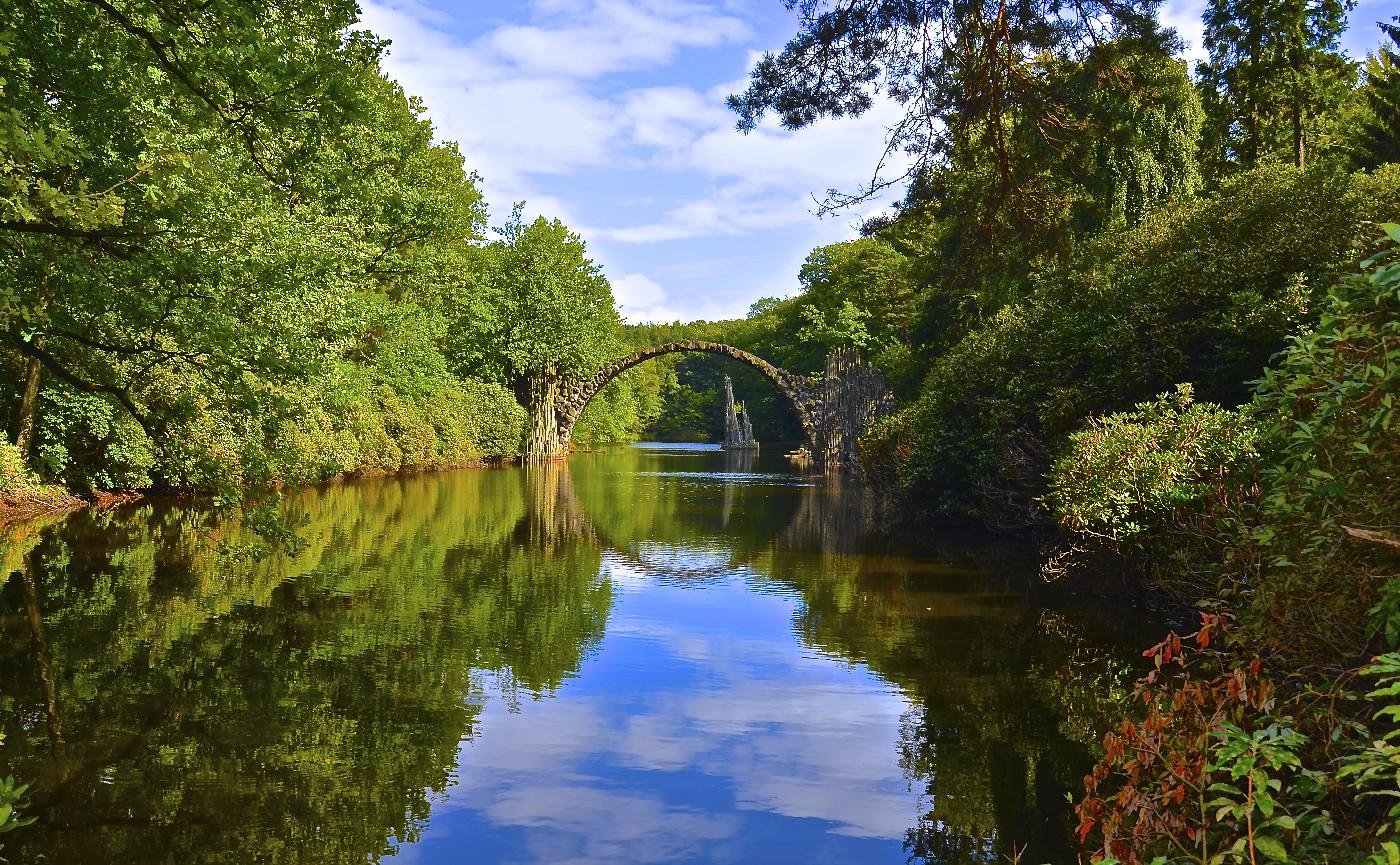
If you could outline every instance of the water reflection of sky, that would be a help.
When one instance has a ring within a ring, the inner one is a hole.
[[[903,837],[924,805],[898,767],[899,718],[910,708],[906,700],[864,668],[815,655],[791,631],[797,597],[751,592],[742,574],[700,586],[662,582],[611,556],[604,566],[613,580],[617,598],[602,645],[554,696],[522,700],[488,699],[474,739],[461,744],[456,784],[436,805],[422,841],[402,847],[398,862],[616,863],[709,862],[742,863],[904,863]]]
[[[628,473],[642,477],[674,478],[696,483],[709,484],[771,486],[812,487],[819,485],[817,479],[788,474],[744,472],[708,471],[639,471]]]

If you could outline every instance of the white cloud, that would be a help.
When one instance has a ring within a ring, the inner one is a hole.
[[[1185,56],[1194,71],[1195,62],[1206,58],[1203,42],[1203,25],[1202,16],[1206,5],[1205,0],[1168,0],[1161,8],[1159,15],[1162,25],[1175,29],[1186,44]]]
[[[659,285],[642,273],[633,273],[612,282],[613,294],[621,307],[650,307],[666,299],[666,291]]]
[[[754,60],[753,34],[732,1],[676,2],[672,0],[539,0],[501,12],[506,21],[486,23],[448,15],[414,0],[366,0],[364,24],[392,41],[385,71],[425,101],[440,138],[458,141],[470,169],[477,171],[498,219],[514,201],[526,200],[528,214],[561,218],[589,241],[591,253],[612,272],[626,274],[617,284],[624,313],[633,322],[741,315],[753,299],[738,280],[773,271],[764,262],[738,261],[733,269],[705,277],[661,277],[656,258],[642,263],[634,252],[661,244],[681,262],[695,262],[708,256],[707,240],[781,232],[809,235],[812,245],[832,239],[834,225],[814,219],[815,197],[830,187],[853,189],[866,179],[882,148],[889,106],[880,106],[866,118],[822,123],[794,135],[769,124],[748,136],[739,135],[722,97],[743,85],[742,80],[716,85],[682,69],[656,74],[687,50],[733,46],[725,77]],[[762,289],[767,294],[787,292],[794,269],[779,287]],[[776,254],[788,258],[787,246],[805,242],[790,237]],[[610,187],[600,193],[597,184],[604,175]]]
[[[549,4],[548,26],[505,26],[488,36],[488,43],[504,58],[525,71],[559,74],[571,77],[594,77],[608,73],[655,65],[672,59],[678,50],[685,47],[708,47],[749,37],[749,28],[739,18],[718,14],[703,4],[671,2],[626,2],[622,0],[599,0],[589,4],[559,3]]]
[[[858,119],[825,120],[796,133],[783,130],[771,119],[749,135],[736,135],[726,113],[693,136],[687,144],[674,143],[663,162],[670,167],[683,166],[715,181],[705,195],[677,204],[657,222],[600,229],[601,236],[621,243],[652,243],[704,236],[762,232],[813,224],[819,198],[829,188],[852,192],[869,182],[885,148],[884,130],[898,118],[901,108],[883,99],[870,112]],[[895,158],[887,173],[898,177],[908,163]],[[684,137],[681,129],[663,126],[669,135],[672,141]],[[676,105],[684,101],[677,93],[668,93],[665,104]]]
[[[668,294],[663,287],[642,273],[632,273],[611,282],[614,296],[625,319],[634,323],[675,321],[681,319],[681,314],[668,304]]]
[[[749,841],[745,811],[820,822],[832,835],[888,841],[894,851],[927,805],[920,791],[912,790],[898,761],[901,720],[912,704],[864,668],[815,655],[793,640],[790,622],[799,600],[787,594],[754,595],[740,581],[710,585],[703,591],[632,574],[626,562],[611,556],[607,566],[623,594],[610,619],[605,647],[592,662],[606,667],[640,657],[673,673],[640,691],[565,690],[513,712],[499,699],[486,702],[474,737],[460,746],[457,782],[434,807],[428,835],[472,838],[478,821],[527,829],[527,862],[644,862],[701,857],[717,843]],[[666,547],[669,558],[708,563],[714,556],[709,548]],[[718,797],[690,794],[687,776],[727,791]],[[725,618],[738,599],[742,594],[747,611],[742,627]],[[683,605],[692,615],[679,621],[664,612]]]
[[[622,95],[623,111],[633,143],[641,147],[652,148],[659,160],[666,161],[669,156],[691,147],[699,135],[708,130],[732,125],[732,116],[719,101],[708,98],[698,90],[681,85],[632,89]]]

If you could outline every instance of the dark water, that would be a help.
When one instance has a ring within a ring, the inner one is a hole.
[[[1111,615],[1035,608],[1018,593],[1027,565],[1016,556],[954,538],[871,539],[871,520],[859,494],[791,471],[777,455],[755,461],[713,451],[637,448],[575,458],[567,467],[485,470],[364,481],[291,497],[309,546],[295,558],[242,559],[226,551],[246,540],[236,525],[210,524],[171,506],[144,506],[10,530],[0,557],[1,771],[36,781],[30,827],[0,838],[0,856],[23,863],[538,863],[991,863],[1029,844],[1023,862],[1072,862],[1066,792],[1078,789],[1095,739],[1111,719],[1110,698],[1123,690],[1133,652],[1104,628]]]

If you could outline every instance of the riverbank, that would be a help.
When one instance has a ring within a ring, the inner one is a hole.
[[[32,491],[0,497],[0,527],[52,515],[60,515],[98,503],[84,499],[72,494],[60,487],[48,485]]]
[[[40,483],[31,473],[11,473],[0,474],[0,527],[52,516],[61,516],[90,507],[102,508],[152,499],[188,501],[212,501],[215,494],[211,491],[167,489],[97,490],[82,494],[57,485]],[[470,469],[483,469],[518,464],[521,458],[516,455],[493,455],[461,461],[402,467],[391,469],[370,468],[338,474],[330,478],[312,483],[291,484],[280,482],[270,485],[269,490],[293,490],[326,488],[349,481],[377,477],[402,476]]]

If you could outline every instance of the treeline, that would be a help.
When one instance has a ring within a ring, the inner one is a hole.
[[[240,488],[319,481],[347,473],[459,464],[520,451],[525,421],[518,393],[529,376],[543,368],[586,368],[622,351],[627,344],[607,281],[588,257],[582,240],[557,221],[522,221],[518,209],[493,231],[479,187],[454,144],[436,141],[421,104],[381,72],[384,41],[358,28],[356,4],[339,0],[276,2],[42,0],[3,4],[6,25],[0,38],[0,306],[5,345],[0,357],[0,409],[10,421],[13,443],[0,446],[0,496],[12,500],[54,482],[72,489],[176,488],[237,495]],[[638,393],[635,375],[594,406],[577,431],[584,443],[634,438],[655,406]]]
[[[914,162],[897,212],[866,222],[860,239],[815,250],[803,270],[799,296],[760,303],[740,329],[771,329],[814,354],[850,345],[881,366],[895,385],[903,410],[868,433],[864,445],[869,472],[898,491],[907,509],[1032,532],[1047,543],[1046,578],[1089,580],[1130,567],[1152,586],[1201,607],[1200,628],[1149,649],[1154,668],[1122,706],[1123,722],[1107,734],[1077,814],[1086,860],[1108,863],[1400,862],[1400,702],[1400,423],[1400,225],[1400,43],[1400,26],[1383,25],[1385,44],[1360,64],[1338,50],[1348,5],[1209,2],[1204,20],[1208,58],[1192,74],[1150,0],[1014,4],[832,2],[802,3],[802,28],[785,49],[758,62],[748,91],[730,99],[744,129],[772,111],[789,128],[865,110],[879,93],[905,106],[889,144]],[[880,178],[831,205],[857,203],[899,181]]]

